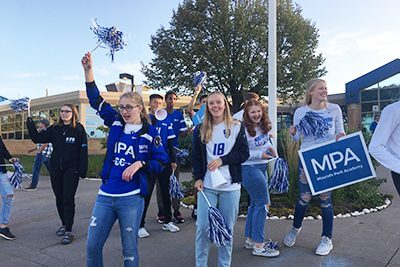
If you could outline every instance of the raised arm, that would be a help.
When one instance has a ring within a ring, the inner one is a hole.
[[[31,139],[34,143],[51,143],[52,141],[52,136],[51,134],[53,130],[53,126],[48,127],[46,130],[39,132],[37,130],[34,122],[32,118],[30,117],[28,117],[26,123],[29,135]]]
[[[93,63],[92,58],[90,52],[89,52],[84,55],[81,61],[84,71],[85,80],[86,84],[86,91],[89,102],[92,108],[96,110],[102,119],[103,119],[106,126],[110,127],[115,120],[116,116],[118,116],[118,112],[113,109],[110,104],[105,101],[101,95],[94,81],[93,67],[92,69]]]
[[[194,106],[197,100],[198,96],[200,93],[202,89],[202,85],[200,84],[194,88],[194,94],[188,106],[188,107],[187,111],[191,119],[192,119],[195,113],[194,110]]]

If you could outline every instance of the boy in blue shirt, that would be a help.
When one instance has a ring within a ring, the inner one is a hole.
[[[150,202],[151,196],[156,180],[158,181],[160,188],[162,202],[164,209],[159,211],[159,216],[163,216],[163,230],[173,232],[178,232],[180,229],[171,222],[172,215],[171,208],[171,200],[169,192],[169,178],[174,170],[176,169],[176,159],[175,152],[173,148],[173,142],[175,138],[175,135],[173,131],[172,124],[167,116],[164,120],[161,120],[155,116],[156,111],[162,107],[163,97],[158,94],[152,94],[150,97],[150,106],[149,115],[152,125],[155,126],[161,138],[161,142],[168,154],[168,159],[169,161],[161,173],[149,175],[148,187],[149,193],[145,200],[145,205],[138,235],[139,237],[144,238],[150,235],[144,227],[147,210]]]
[[[172,123],[173,130],[176,137],[175,137],[173,145],[178,148],[178,143],[179,137],[185,137],[188,133],[188,129],[185,122],[182,112],[174,109],[175,102],[177,101],[177,96],[175,92],[171,90],[166,93],[165,96],[166,109],[168,113],[167,117]],[[172,198],[172,205],[174,212],[174,218],[177,223],[183,223],[184,220],[179,210],[180,208],[180,200]],[[174,173],[179,182],[179,177],[180,169],[178,163],[176,169]]]

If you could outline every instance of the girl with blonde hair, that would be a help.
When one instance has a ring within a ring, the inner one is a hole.
[[[224,95],[220,92],[213,92],[207,98],[204,122],[195,129],[193,140],[193,150],[192,159],[193,173],[195,180],[195,188],[199,191],[197,197],[197,211],[195,252],[196,266],[207,266],[210,243],[207,230],[209,228],[208,211],[209,207],[206,200],[200,191],[204,193],[212,206],[218,208],[223,216],[228,228],[232,231],[236,221],[238,213],[242,175],[241,172],[241,165],[249,156],[248,146],[244,129],[239,122],[233,121],[230,112],[228,103]],[[232,246],[232,241],[218,248],[218,266],[230,266],[231,262]]]

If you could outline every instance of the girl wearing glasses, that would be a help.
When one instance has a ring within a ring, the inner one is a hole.
[[[27,126],[30,137],[34,143],[53,143],[53,150],[50,162],[52,166],[50,174],[52,188],[56,198],[56,204],[60,220],[62,225],[55,234],[63,237],[62,244],[70,244],[73,240],[72,228],[74,220],[75,210],[75,195],[79,181],[79,177],[86,178],[88,163],[87,136],[83,125],[78,122],[78,112],[75,106],[71,104],[65,104],[61,107],[58,122],[52,125],[43,131],[38,132],[32,118],[27,117]]]
[[[118,218],[120,229],[124,266],[138,266],[139,262],[138,251],[138,231],[144,207],[144,196],[148,195],[147,182],[148,173],[158,173],[162,171],[163,167],[168,161],[168,157],[162,144],[161,139],[155,127],[151,125],[141,96],[137,93],[129,92],[122,95],[119,101],[119,113],[112,108],[101,96],[94,80],[91,53],[86,53],[81,61],[84,71],[86,83],[86,90],[90,105],[95,109],[104,121],[104,124],[110,128],[107,144],[108,148],[101,173],[102,181],[94,207],[88,231],[87,248],[87,266],[103,266],[102,250],[114,223]]]

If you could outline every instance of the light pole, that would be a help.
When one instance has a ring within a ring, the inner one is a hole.
[[[131,82],[131,90],[133,93],[134,89],[134,76],[130,74],[126,73],[122,73],[120,74],[119,75],[119,79],[123,79],[125,80],[129,79]]]
[[[268,115],[271,121],[272,129],[272,134],[276,141],[273,144],[275,149],[277,149],[277,101],[277,74],[276,67],[277,63],[276,29],[276,0],[269,0],[268,3],[268,100]]]

